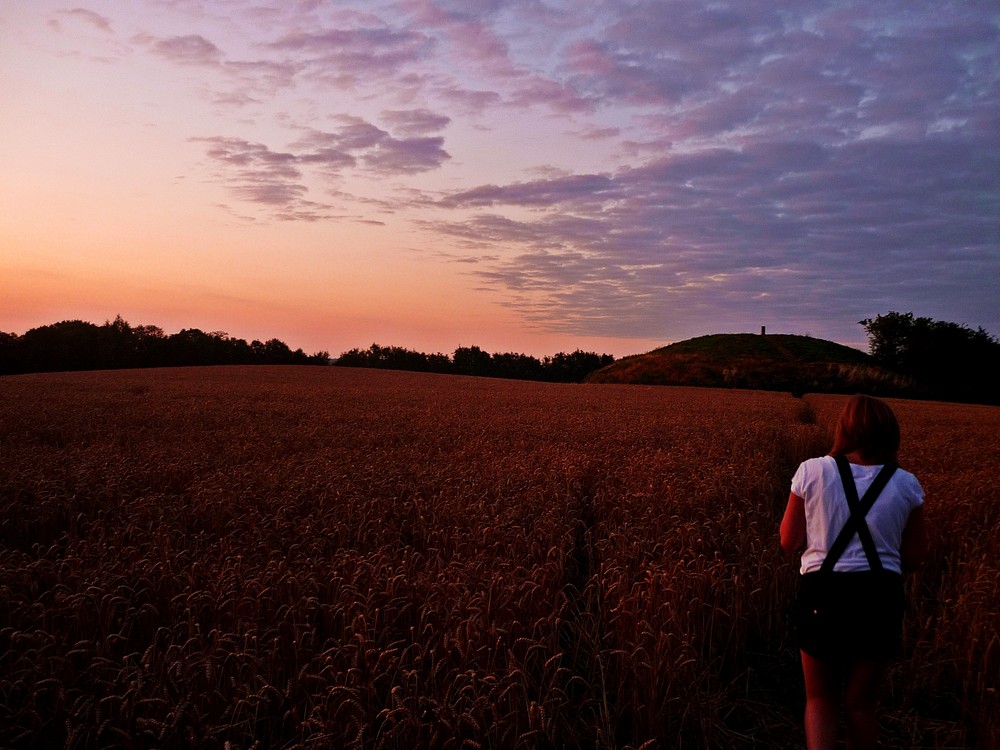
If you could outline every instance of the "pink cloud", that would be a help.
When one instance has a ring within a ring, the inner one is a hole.
[[[69,18],[73,18],[83,22],[103,32],[110,34],[114,33],[110,19],[91,10],[83,8],[76,8],[59,12],[59,15]]]
[[[157,38],[146,35],[140,35],[136,40],[148,45],[153,53],[176,64],[200,66],[213,66],[218,65],[222,57],[222,51],[213,43],[200,35],[194,34],[165,38]]]

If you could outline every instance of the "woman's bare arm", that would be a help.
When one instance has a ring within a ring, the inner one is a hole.
[[[920,567],[926,560],[928,548],[928,541],[923,506],[919,506],[911,512],[902,536],[900,555],[903,571],[911,571]]]
[[[806,544],[806,527],[804,505],[804,499],[791,492],[788,502],[780,527],[780,538],[782,548],[790,555],[797,553],[804,549]]]

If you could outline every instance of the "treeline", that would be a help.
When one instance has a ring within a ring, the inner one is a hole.
[[[866,330],[871,354],[883,367],[912,378],[919,383],[924,395],[933,399],[1000,404],[1000,342],[981,327],[974,329],[964,325],[915,316],[911,313],[891,312],[860,321]]]
[[[522,353],[489,353],[476,346],[460,347],[450,356],[442,353],[428,354],[396,346],[382,346],[373,343],[367,350],[353,349],[342,354],[333,364],[340,366],[391,369],[554,382],[581,382],[590,373],[614,362],[614,356],[578,350],[571,353],[560,353],[540,359]]]
[[[184,329],[168,336],[160,327],[149,325],[131,326],[119,316],[101,326],[78,320],[69,320],[32,329],[22,335],[0,332],[0,374],[156,367],[253,364],[329,364],[329,354],[323,351],[308,356],[300,349],[293,350],[279,339],[247,342],[222,332],[205,332],[198,329]]]
[[[161,328],[151,325],[132,326],[119,316],[100,325],[74,319],[34,328],[21,335],[0,332],[0,374],[177,366],[278,364],[307,365],[331,365],[330,354],[324,350],[310,355],[277,339],[245,341],[222,332],[206,332],[192,327],[167,336]],[[984,330],[896,311],[859,322],[866,328],[871,356],[886,369],[910,377],[920,385],[913,396],[958,401],[1000,404],[1000,342]],[[424,353],[396,346],[372,344],[368,349],[351,349],[331,363],[340,366],[376,368],[554,382],[582,382],[589,374],[614,362],[614,356],[578,350],[539,358],[519,353],[489,353],[476,346],[460,347],[451,355]]]
[[[578,351],[539,358],[517,353],[488,353],[475,346],[458,348],[452,355],[423,353],[395,346],[384,347],[376,344],[365,350],[355,349],[344,352],[334,363],[326,350],[307,355],[301,348],[293,350],[279,339],[245,341],[222,332],[207,332],[194,328],[168,335],[160,327],[152,325],[133,326],[119,316],[100,325],[78,320],[68,320],[32,329],[21,335],[0,331],[0,374],[185,366],[278,364],[285,365],[335,365],[558,382],[581,382],[586,375],[614,361],[612,355]]]

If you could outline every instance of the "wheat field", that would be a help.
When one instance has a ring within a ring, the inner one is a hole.
[[[776,532],[796,463],[826,451],[843,396],[611,385],[563,385],[341,368],[222,367],[17,376],[0,380],[0,747],[133,748],[753,748],[801,746],[802,681],[789,627],[797,564],[781,555]],[[883,734],[887,748],[995,747],[1000,737],[998,499],[1000,408],[894,400],[903,431],[902,464],[924,484],[933,545],[930,563],[909,580],[904,656],[892,666],[884,699]]]

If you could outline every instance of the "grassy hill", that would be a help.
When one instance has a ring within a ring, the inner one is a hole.
[[[639,355],[624,358],[591,374],[587,382],[720,387],[803,392],[864,392],[883,395],[904,396],[918,395],[917,388],[911,380],[880,367],[870,355],[835,342],[799,335],[714,334],[686,340]]]

